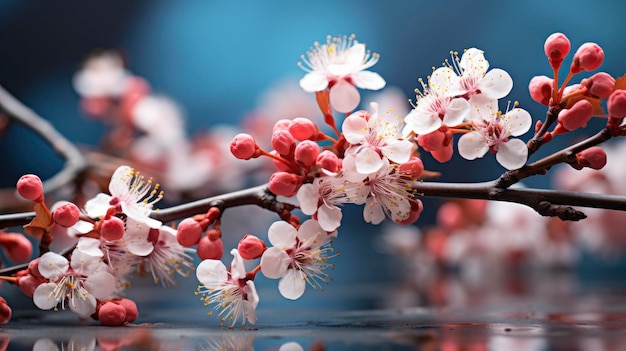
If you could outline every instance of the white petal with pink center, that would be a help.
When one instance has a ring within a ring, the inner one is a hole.
[[[197,268],[196,273],[197,278],[202,284],[199,290],[205,305],[215,304],[214,311],[219,310],[218,316],[222,317],[224,321],[230,321],[229,326],[233,327],[241,317],[243,325],[246,320],[253,324],[256,322],[256,315],[255,310],[259,302],[259,298],[253,281],[245,279],[245,269],[243,266],[243,261],[237,250],[233,249],[231,253],[233,256],[233,261],[229,272],[221,261],[208,259],[201,262]]]
[[[342,176],[326,176],[317,178],[311,183],[302,185],[296,196],[300,205],[300,208],[304,214],[312,216],[316,215],[320,225],[325,231],[330,232],[334,231],[341,225],[342,215],[341,209],[337,205],[349,202],[350,199],[346,196],[346,191],[349,187]]]

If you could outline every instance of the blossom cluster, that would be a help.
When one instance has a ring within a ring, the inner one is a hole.
[[[193,269],[200,284],[196,293],[227,326],[256,322],[256,309],[261,299],[254,284],[258,273],[278,281],[279,294],[294,301],[304,295],[306,288],[323,289],[330,280],[328,270],[334,266],[331,260],[337,255],[332,246],[343,220],[342,207],[347,204],[363,206],[363,221],[376,225],[388,220],[404,226],[416,223],[423,210],[418,184],[437,173],[426,170],[420,152],[428,152],[440,163],[453,158],[456,133],[458,154],[468,161],[483,157],[489,151],[510,174],[543,174],[555,163],[566,163],[577,169],[600,169],[606,164],[606,154],[597,144],[611,137],[626,135],[622,121],[626,113],[626,90],[621,89],[622,81],[602,72],[573,85],[567,85],[576,73],[598,69],[605,55],[597,44],[584,43],[574,56],[569,73],[560,87],[557,73],[569,51],[569,40],[561,33],[550,36],[544,47],[555,77],[537,76],[528,84],[532,99],[549,107],[546,122],[537,121],[533,138],[527,143],[517,138],[531,129],[532,117],[515,102],[507,102],[505,111],[500,111],[500,101],[510,93],[514,81],[504,69],[490,67],[483,51],[473,47],[453,56],[420,83],[407,115],[381,109],[376,101],[362,109],[357,109],[361,101],[359,89],[379,90],[387,85],[383,77],[369,70],[380,59],[353,36],[328,37],[325,43],[315,43],[299,65],[307,72],[298,84],[305,92],[313,93],[322,118],[299,116],[275,120],[266,134],[238,133],[227,145],[235,159],[250,160],[266,157],[272,162],[266,194],[274,201],[271,206],[259,200],[281,218],[270,225],[265,236],[246,234],[229,252],[233,259],[228,267],[223,263],[222,214],[227,208],[243,204],[212,203],[208,210],[189,216],[189,207],[181,211],[175,229],[156,219],[154,207],[163,197],[160,187],[129,166],[118,166],[108,184],[108,194],[100,193],[79,205],[69,202],[57,203],[50,210],[45,203],[41,179],[33,175],[23,176],[17,184],[19,195],[34,202],[36,216],[23,230],[40,240],[40,256],[11,278],[42,309],[69,308],[83,318],[93,317],[108,325],[122,325],[138,318],[135,303],[120,296],[134,274],[146,274],[165,286],[175,285],[175,273],[186,277]],[[111,140],[120,151],[130,145],[142,157],[137,163],[164,170],[170,180],[178,178],[174,170],[190,175],[204,174],[213,164],[185,138],[176,108],[150,94],[146,81],[129,73],[115,54],[96,55],[75,78],[75,87],[83,97],[83,108],[92,115],[117,120]],[[600,103],[607,101],[607,134],[558,155],[536,164],[527,164],[529,156],[554,137],[585,126],[591,116],[604,114]],[[76,244],[62,254],[47,251],[53,237],[69,234]],[[455,220],[453,211],[443,215],[444,221],[458,229],[460,222],[473,219],[467,212]],[[532,238],[521,232],[510,246],[513,255]],[[493,237],[503,223],[497,222],[488,237],[479,240],[488,250],[496,246]],[[475,249],[458,242],[450,249],[457,258]],[[210,178],[200,176],[190,183],[210,183]],[[141,137],[120,138],[141,130]],[[520,223],[538,223],[519,217]],[[28,249],[18,245],[22,257]],[[169,186],[180,191],[175,182],[168,182]],[[194,265],[194,252],[201,262]],[[232,180],[242,174],[222,178]],[[260,134],[270,140],[258,140]],[[230,167],[218,167],[219,173]]]

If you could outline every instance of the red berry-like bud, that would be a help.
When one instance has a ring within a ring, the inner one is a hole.
[[[567,131],[571,131],[581,127],[585,127],[587,123],[590,119],[593,113],[593,107],[591,103],[585,99],[581,99],[574,104],[571,108],[562,110],[558,115],[558,121],[561,126]]]
[[[545,40],[544,46],[544,51],[549,60],[550,64],[554,69],[558,69],[561,65],[563,60],[569,52],[571,47],[569,39],[562,33],[554,33]]]
[[[436,150],[430,152],[433,157],[436,160],[441,163],[443,163],[447,162],[452,158],[453,152],[453,145],[454,144],[450,143],[448,145]]]
[[[572,64],[570,69],[572,73],[577,73],[583,71],[591,71],[596,69],[600,67],[603,62],[604,58],[604,53],[602,49],[599,45],[595,43],[588,42],[581,45],[576,52],[574,56]]]
[[[27,274],[18,278],[17,283],[18,287],[26,296],[31,297],[33,296],[34,292],[39,285],[44,282],[43,278],[37,278],[29,274]]]
[[[53,214],[53,218],[56,223],[64,227],[68,228],[74,226],[78,222],[80,215],[80,210],[74,203],[66,202],[56,207]]]
[[[278,130],[284,130],[288,131],[289,127],[289,126],[292,122],[291,120],[287,119],[280,119],[275,123],[272,131],[274,132]]]
[[[607,128],[617,128],[621,123],[623,119],[626,115],[626,90],[618,89],[613,92],[609,97],[607,101],[607,106],[609,117],[607,124]]]
[[[187,218],[180,222],[177,228],[177,232],[176,236],[179,244],[185,247],[190,247],[199,243],[203,230],[201,224],[192,218]]]
[[[98,311],[98,318],[100,321],[101,325],[108,326],[120,326],[124,324],[126,319],[126,309],[122,306],[114,302],[108,301],[101,305]]]
[[[264,241],[253,235],[247,234],[239,241],[238,247],[238,251],[242,258],[247,260],[251,260],[255,259],[260,258],[267,247]]]
[[[324,150],[318,155],[315,163],[322,168],[330,172],[335,173],[341,169],[342,165],[342,161],[337,155],[332,152],[328,150]]]
[[[28,273],[38,278],[43,278],[43,277],[40,273],[38,267],[39,262],[39,258],[34,258],[36,259],[31,260],[28,265]]]
[[[20,233],[0,233],[0,244],[4,249],[5,254],[7,255],[10,260],[17,263],[26,261],[30,259],[32,255],[32,242]]]
[[[124,322],[127,323],[131,323],[135,321],[138,317],[138,309],[136,303],[132,300],[125,298],[120,299],[116,302],[125,309],[126,315]]]
[[[200,239],[197,249],[197,254],[199,258],[203,260],[208,259],[218,260],[222,258],[224,249],[223,247],[223,243],[221,239],[214,240],[210,240],[209,236],[205,236]]]
[[[40,202],[43,201],[43,184],[41,180],[37,175],[32,174],[28,174],[22,176],[17,183],[17,190],[20,196],[28,200]]]
[[[8,304],[4,298],[0,297],[0,324],[5,324],[9,322],[11,318],[12,314],[12,311]]]
[[[304,140],[297,145],[295,149],[295,159],[298,164],[304,167],[309,167],[315,164],[317,158],[320,152],[320,148],[318,144],[312,141],[308,140]]]
[[[100,227],[100,235],[106,240],[112,240],[110,241],[118,240],[122,238],[125,232],[124,223],[120,218],[114,216],[109,218],[102,221]]]
[[[541,76],[536,76],[532,78],[529,84],[529,91],[532,99],[537,102],[544,105],[548,106],[552,95],[553,79],[543,75]]]
[[[445,145],[443,145],[446,139],[445,133],[439,130],[436,130],[430,133],[419,135],[417,138],[418,145],[422,147],[425,151],[429,152],[440,149]]]
[[[291,133],[287,130],[277,130],[273,132],[271,142],[273,148],[281,155],[289,155],[294,149],[296,145],[295,139]]]
[[[604,150],[601,147],[595,146],[582,151],[576,155],[577,162],[582,166],[591,168],[597,170],[602,169],[606,165],[607,161],[607,156]]]
[[[424,166],[422,160],[418,157],[412,156],[409,161],[405,163],[400,165],[400,171],[404,173],[409,175],[411,178],[416,179],[421,176],[424,170]]]
[[[316,125],[310,119],[301,117],[297,117],[292,120],[288,127],[289,132],[293,135],[294,138],[301,141],[306,140],[312,138],[318,134],[318,129]]]
[[[292,173],[284,172],[274,172],[270,178],[268,187],[271,192],[278,195],[289,197],[295,195],[302,184],[302,178]]]
[[[587,88],[590,95],[593,97],[604,99],[609,97],[613,91],[615,83],[615,79],[607,73],[603,72],[598,72],[590,77],[586,78],[581,81],[581,85]]]
[[[240,133],[234,137],[230,144],[230,151],[235,157],[239,159],[246,160],[250,159],[254,157],[258,157],[258,151],[259,149],[254,139],[250,134]]]

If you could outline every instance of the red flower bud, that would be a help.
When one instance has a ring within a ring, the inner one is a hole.
[[[12,314],[12,311],[8,304],[4,298],[0,297],[0,324],[5,324],[9,322],[11,318]]]
[[[582,151],[576,155],[577,162],[582,166],[591,168],[597,170],[602,169],[606,165],[607,161],[607,156],[604,150],[601,147],[595,146]]]
[[[100,227],[100,235],[106,240],[110,240],[112,241],[121,239],[123,236],[125,231],[124,228],[124,222],[119,218],[114,216],[109,218],[102,221]]]
[[[192,218],[187,218],[182,221],[178,225],[176,234],[177,240],[179,244],[185,247],[190,247],[199,243],[203,230],[201,224]]]
[[[272,147],[281,155],[289,155],[294,149],[296,145],[295,140],[293,136],[289,131],[280,129],[282,130],[277,130],[273,132],[271,140]]]
[[[267,247],[264,241],[255,236],[250,234],[246,234],[240,241],[238,245],[238,251],[242,258],[247,260],[251,260],[255,259],[260,258]]]
[[[32,242],[26,238],[23,234],[19,233],[8,233],[4,232],[0,234],[0,244],[4,249],[4,251],[8,258],[13,262],[19,263],[20,262],[24,262],[30,259],[32,255]]]
[[[270,178],[268,187],[271,192],[277,195],[288,197],[295,195],[302,184],[302,179],[295,174],[286,172],[274,172]]]
[[[298,164],[304,167],[309,167],[315,164],[317,158],[320,152],[320,148],[318,144],[312,141],[308,140],[304,140],[297,145],[295,149],[295,159]]]
[[[583,71],[591,71],[596,69],[600,67],[603,62],[604,58],[604,53],[602,49],[599,45],[595,43],[588,42],[581,45],[576,52],[573,59],[570,69],[572,73],[577,73]]]
[[[239,159],[246,160],[250,159],[254,157],[258,157],[258,151],[259,149],[254,139],[251,135],[244,133],[240,133],[234,137],[230,144],[230,151],[235,157]]]
[[[341,169],[342,165],[342,160],[338,158],[338,156],[332,152],[328,150],[323,150],[317,157],[315,163],[322,168],[330,172],[335,173]]]
[[[623,119],[626,115],[626,90],[617,89],[609,97],[607,101],[607,105],[609,117],[607,124],[607,127],[611,129],[616,128],[621,124]]]
[[[223,247],[223,243],[221,239],[214,240],[210,240],[209,236],[205,236],[200,239],[197,249],[197,254],[199,258],[203,260],[207,259],[211,259],[218,260],[222,258],[224,249]]]
[[[17,190],[20,196],[28,200],[40,202],[43,201],[43,184],[41,180],[37,175],[31,174],[26,174],[19,179],[17,183]]]
[[[593,113],[593,107],[591,103],[585,99],[581,99],[574,104],[571,108],[560,111],[558,117],[558,121],[561,126],[567,131],[571,131],[581,127],[584,127],[590,119]]]
[[[554,69],[558,69],[561,65],[564,58],[566,57],[570,50],[570,42],[564,34],[560,33],[554,33],[546,39],[544,46],[544,51],[549,60],[550,64]]]
[[[318,129],[314,122],[307,118],[299,117],[293,119],[290,123],[288,127],[289,132],[293,135],[294,138],[300,141],[310,139],[318,134]]]
[[[80,215],[80,210],[75,204],[70,202],[66,202],[57,207],[54,211],[53,216],[54,221],[58,224],[64,227],[68,228],[74,226],[78,222]]]
[[[125,298],[123,298],[117,301],[117,302],[120,306],[124,307],[126,313],[125,322],[126,323],[130,323],[135,321],[138,317],[138,309],[136,303],[132,300]]]
[[[424,170],[424,166],[422,160],[418,157],[412,156],[408,162],[400,165],[400,171],[409,175],[411,178],[416,179],[421,175]]]
[[[604,99],[609,97],[613,91],[615,80],[612,76],[607,73],[603,72],[598,72],[590,77],[586,78],[581,81],[581,85],[587,88],[590,95],[593,97]]]
[[[529,91],[532,99],[537,102],[544,105],[548,106],[552,95],[553,79],[543,75],[533,77],[529,83]]]
[[[98,310],[98,318],[100,321],[101,325],[108,326],[120,326],[124,324],[126,319],[126,309],[122,306],[114,302],[108,301],[100,306]]]

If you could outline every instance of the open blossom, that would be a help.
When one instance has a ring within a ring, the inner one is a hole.
[[[352,111],[359,104],[360,96],[355,86],[363,89],[378,90],[383,88],[386,84],[383,78],[378,74],[367,70],[377,62],[379,56],[366,51],[365,45],[356,41],[353,36],[347,37],[329,37],[326,43],[321,45],[316,42],[313,48],[307,53],[307,57],[302,57],[304,64],[299,64],[307,73],[300,81],[300,85],[306,92],[319,92],[329,87],[331,105],[338,111],[343,113]]]
[[[512,79],[506,71],[496,68],[488,71],[489,67],[489,62],[485,59],[483,51],[475,48],[471,48],[465,51],[457,65],[456,57],[454,60],[454,67],[441,67],[434,71],[429,80],[432,89],[436,89],[442,92],[449,96],[464,96],[468,98],[470,105],[473,105],[474,96],[481,94],[490,99],[500,99],[507,95],[511,91],[513,84]]]
[[[158,229],[150,228],[149,231],[148,241],[152,244],[153,248],[150,253],[143,257],[143,269],[147,272],[151,274],[155,283],[160,283],[164,286],[168,287],[176,284],[174,277],[175,272],[184,277],[188,276],[189,272],[193,267],[193,259],[189,254],[194,250],[186,248],[179,244],[176,238],[176,230],[167,226],[163,226]]]
[[[430,133],[437,130],[442,126],[452,127],[461,123],[470,115],[470,105],[464,98],[456,97],[446,94],[445,89],[434,88],[431,75],[429,79],[429,88],[423,83],[423,91],[417,95],[417,99],[414,107],[405,118],[405,126],[402,134],[408,135],[412,132],[419,135]]]
[[[128,166],[120,166],[114,173],[111,178],[109,185],[109,191],[111,195],[101,193],[86,203],[85,208],[89,216],[100,218],[104,217],[111,208],[115,210],[115,213],[122,213],[139,222],[144,223],[153,228],[160,228],[161,222],[149,217],[153,205],[161,199],[163,195],[158,189],[159,185],[153,187],[151,179],[146,181],[143,176]]]
[[[311,286],[323,288],[321,283],[325,282],[328,276],[322,271],[331,265],[328,262],[328,252],[333,250],[328,246],[329,234],[321,228],[319,223],[313,219],[309,219],[302,224],[298,230],[290,224],[283,221],[273,222],[268,231],[268,239],[273,246],[267,249],[263,254],[261,260],[261,270],[265,276],[271,279],[280,279],[278,286],[280,292],[283,297],[294,300],[302,296],[305,290],[307,281]]]
[[[528,150],[526,144],[522,141],[518,139],[508,139],[512,136],[520,136],[528,131],[532,123],[532,118],[528,112],[519,108],[515,108],[503,115],[499,113],[492,113],[491,110],[484,110],[480,118],[476,118],[472,120],[475,130],[463,135],[459,140],[458,147],[460,155],[466,159],[471,160],[484,156],[488,150],[495,153],[497,161],[504,167],[510,170],[520,168],[526,163],[528,155]]]
[[[356,170],[362,174],[369,174],[378,171],[383,165],[382,157],[385,157],[394,162],[399,163],[404,163],[408,161],[411,155],[413,144],[410,140],[400,139],[400,134],[403,123],[402,119],[397,117],[393,117],[386,114],[378,115],[378,103],[371,102],[372,113],[370,116],[365,112],[357,112],[352,114],[345,119],[342,126],[342,132],[347,141],[352,145],[346,152],[355,154]]]
[[[34,304],[41,309],[49,310],[61,303],[64,310],[67,300],[70,309],[81,317],[86,318],[96,311],[96,299],[103,299],[109,297],[115,290],[115,278],[109,273],[106,265],[97,257],[91,256],[78,251],[74,251],[70,262],[64,257],[51,251],[41,256],[38,267],[40,274],[49,281],[38,286],[33,295]]]
[[[201,282],[204,288],[200,287],[199,293],[203,295],[202,299],[206,306],[215,303],[214,311],[220,309],[219,315],[223,321],[231,320],[229,326],[233,327],[241,316],[243,325],[246,319],[253,324],[257,321],[255,311],[259,298],[253,281],[246,279],[246,273],[243,260],[236,249],[232,249],[231,253],[234,257],[229,271],[221,261],[209,259],[202,261],[198,266],[196,272],[197,279]]]
[[[92,57],[84,64],[84,67],[74,76],[73,83],[74,87],[79,94],[84,97],[115,97],[120,96],[124,91],[132,75],[124,68],[123,61],[120,55],[114,52],[106,52]]]

